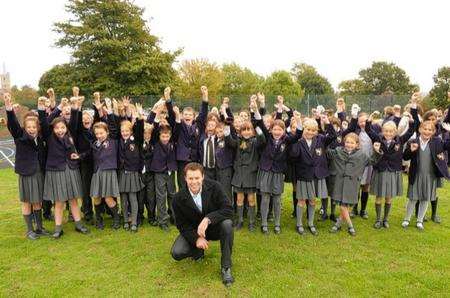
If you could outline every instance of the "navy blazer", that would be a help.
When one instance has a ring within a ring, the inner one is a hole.
[[[81,154],[90,152],[92,143],[95,141],[95,135],[92,127],[88,129],[83,126],[82,121],[82,113],[80,110],[78,113],[78,133],[75,142],[76,147],[79,153]],[[86,155],[86,160],[82,161],[88,162],[92,162],[92,156],[89,154]]]
[[[176,157],[177,161],[199,161],[198,151],[199,139],[200,135],[204,130],[205,125],[208,111],[208,102],[202,101],[201,108],[199,113],[197,117],[194,121],[192,125],[187,125],[183,120],[181,123],[180,130],[177,139],[175,139],[176,149]],[[167,101],[166,105],[168,112],[168,120],[171,127],[174,127],[175,119],[175,114],[173,110],[173,106],[171,101]]]
[[[39,135],[35,138],[29,135],[20,125],[14,111],[7,111],[7,126],[14,140],[16,147],[15,172],[20,175],[25,176],[33,175],[39,170],[44,171],[45,170],[47,149],[44,139]],[[45,117],[45,113],[43,110],[41,117]]]
[[[197,230],[198,226],[205,216],[210,219],[210,225],[215,225],[227,219],[232,219],[233,211],[231,203],[225,194],[221,186],[218,182],[204,178],[201,191],[202,205],[202,211],[199,210],[194,201],[187,187],[181,189],[174,197],[172,204],[177,227],[180,233],[191,245],[195,246],[198,237]]]
[[[118,136],[119,134],[116,119],[113,114],[109,114],[107,122],[109,130],[109,135],[107,139],[102,142],[97,140],[92,143],[91,148],[90,154],[92,155],[92,159],[94,163],[94,173],[100,170],[116,170],[118,167]]]
[[[291,146],[291,157],[295,158],[295,166],[296,180],[307,181],[313,181],[313,179],[325,179],[329,174],[328,164],[325,150],[328,146],[336,137],[336,132],[331,124],[327,124],[325,128],[326,130],[326,135],[319,134],[312,139],[311,149],[308,145],[306,141],[303,137],[296,143]]]
[[[143,162],[142,159],[142,155],[140,151],[142,147],[143,143],[143,134],[144,120],[136,120],[136,121],[133,127],[133,133],[127,141],[120,137],[119,144],[119,169],[127,171],[142,171]]]
[[[168,171],[176,171],[177,169],[176,149],[174,141],[179,137],[179,133],[181,129],[181,123],[175,122],[174,126],[172,130],[172,134],[168,144],[164,145],[158,140],[153,147],[153,158],[150,164],[150,171],[157,173],[164,173]],[[159,134],[160,127],[156,122],[154,128],[154,133]]]
[[[62,138],[57,137],[53,132],[53,127],[49,123],[44,111],[38,111],[42,135],[46,141],[48,150],[46,164],[46,170],[60,171],[64,171],[67,165],[70,169],[75,169],[79,168],[80,161],[77,159],[71,159],[71,153],[78,153],[76,149],[74,140],[69,130],[67,132]],[[72,110],[71,120],[67,127],[71,127],[75,132],[78,130],[74,128],[78,125],[78,114],[77,110]],[[59,109],[55,109],[55,114],[59,115],[60,111]]]
[[[443,177],[447,179],[450,178],[448,170],[447,163],[445,156],[446,151],[448,152],[450,149],[450,140],[443,141],[440,137],[433,136],[429,141],[428,145],[430,149],[434,167],[434,170],[437,177]],[[408,182],[411,186],[414,183],[419,166],[418,161],[418,155],[417,153],[420,149],[420,142],[419,137],[415,138],[417,139],[409,141],[403,155],[403,160],[411,160],[408,176]],[[410,145],[413,142],[419,144],[419,148],[412,153]]]
[[[410,123],[407,131],[401,136],[395,136],[388,146],[386,140],[381,133],[377,133],[373,130],[371,122],[367,121],[366,123],[365,130],[368,135],[373,142],[377,142],[381,143],[382,157],[372,166],[379,172],[387,171],[392,172],[402,171],[402,165],[403,151],[404,145],[411,137],[414,133],[415,129],[415,124]]]

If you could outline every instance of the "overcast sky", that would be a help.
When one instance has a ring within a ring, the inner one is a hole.
[[[316,67],[321,74],[328,78],[335,88],[343,80],[356,78],[359,70],[369,66],[374,59],[394,62],[406,71],[413,83],[418,83],[424,93],[433,85],[432,77],[440,66],[450,65],[450,1],[389,1],[385,0],[371,1],[352,0],[332,1],[282,1],[247,0],[207,1],[137,0],[136,4],[146,8],[145,19],[149,21],[151,33],[161,37],[163,49],[172,50],[183,47],[184,51],[180,59],[205,58],[218,63],[234,61],[263,75],[282,69],[289,70],[294,62],[305,62]],[[53,22],[64,20],[69,16],[64,10],[65,0],[44,0],[36,1],[14,0],[2,0],[0,23],[2,39],[0,46],[0,61],[11,74],[12,83],[20,86],[26,84],[37,86],[41,74],[56,64],[69,61],[70,54],[68,50],[55,48],[53,44],[57,36],[51,31]]]

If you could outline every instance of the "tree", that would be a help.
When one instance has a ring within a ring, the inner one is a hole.
[[[158,37],[151,35],[148,27],[142,16],[144,10],[128,0],[70,0],[65,9],[72,15],[68,21],[54,23],[54,29],[60,36],[56,43],[57,47],[69,47],[72,51],[74,78],[80,81],[78,85],[89,93],[95,90],[111,96],[152,94],[161,93],[165,86],[174,80],[175,74],[172,64],[181,51],[165,52],[161,49]],[[63,69],[52,69],[55,75],[59,71],[66,70],[64,65]],[[48,86],[40,86],[42,90]]]
[[[281,70],[283,71],[274,71],[271,75],[267,77],[262,86],[263,92],[267,95],[281,95],[285,97],[285,99],[289,99],[294,100],[303,97],[304,93],[301,86],[298,82],[294,80],[290,73],[287,71]]]
[[[393,63],[381,62],[373,62],[371,67],[360,70],[359,75],[364,83],[364,90],[366,94],[372,94],[379,95],[383,94],[387,89],[397,94],[411,94],[417,86],[410,83],[410,80],[405,71]]]
[[[15,85],[11,87],[11,96],[14,101],[14,102],[31,107],[35,107],[36,105],[37,100],[38,96],[38,91],[30,86],[26,85],[22,86],[22,88],[19,88]]]
[[[74,65],[67,63],[66,64],[56,65],[42,75],[39,81],[39,93],[43,95],[47,96],[47,92],[48,88],[54,88],[55,94],[59,97],[69,97],[72,93],[72,87],[76,85],[80,87],[82,85],[80,92],[83,94],[88,94],[84,88],[85,87],[91,91],[92,91],[90,86],[85,86],[80,80],[75,69]],[[93,94],[90,91],[89,94]]]
[[[448,93],[450,90],[450,66],[445,66],[438,69],[438,73],[433,76],[434,85],[430,91],[431,100],[433,104],[440,108],[446,108],[448,105]]]
[[[341,82],[338,87],[339,91],[340,96],[349,95],[365,94],[364,87],[364,82],[360,79],[355,79],[351,80],[346,80]]]
[[[314,67],[305,63],[295,63],[291,70],[291,74],[295,77],[297,81],[304,90],[305,94],[315,95],[332,94],[334,93],[332,86],[328,80],[324,77],[320,75]]]
[[[234,97],[248,97],[248,95],[252,94],[260,90],[261,86],[264,81],[263,77],[253,72],[249,68],[244,68],[235,63],[231,63],[229,64],[223,64],[222,67],[223,79],[224,79],[222,87],[220,91],[221,95],[225,96]]]
[[[220,68],[217,64],[209,62],[207,59],[195,59],[193,60],[186,60],[181,63],[178,72],[178,76],[179,80],[174,92],[178,98],[189,100],[200,98],[200,87],[204,85],[208,87],[208,91],[211,103],[215,104],[222,88],[224,80],[222,72]]]

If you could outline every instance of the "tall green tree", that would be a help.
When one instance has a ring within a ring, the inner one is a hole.
[[[448,106],[448,93],[450,90],[450,66],[445,66],[440,68],[439,67],[437,74],[433,76],[434,85],[430,91],[429,95],[430,95],[433,104],[440,108],[444,108]]]
[[[144,10],[128,0],[69,0],[65,10],[72,16],[66,21],[54,23],[54,29],[60,36],[55,46],[71,48],[74,74],[74,83],[87,92],[100,91],[107,95],[120,95],[127,94],[131,95],[154,94],[161,93],[164,87],[175,79],[175,72],[172,65],[181,51],[169,52],[161,50],[159,38],[152,35],[143,15]],[[41,90],[51,86],[40,85]]]
[[[262,89],[265,94],[271,96],[282,95],[288,101],[292,101],[297,100],[303,97],[304,93],[303,89],[300,85],[292,76],[288,71],[280,70],[282,71],[276,71],[269,75],[265,80],[262,86]]]
[[[179,98],[187,100],[193,100],[201,97],[200,88],[203,85],[208,87],[209,98],[211,103],[215,104],[218,100],[219,95],[223,85],[224,79],[221,69],[217,64],[209,62],[207,59],[195,59],[191,60],[183,60],[178,69],[178,82],[174,89],[174,94]]]
[[[20,104],[23,105],[35,107],[37,102],[38,94],[38,90],[37,90],[30,86],[26,85],[25,85],[20,88],[15,85],[11,87],[11,96],[14,101],[15,102]]]
[[[223,83],[222,87],[220,91],[221,95],[225,96],[236,97],[244,97],[248,98],[249,95],[255,93],[260,90],[261,86],[264,81],[263,77],[251,71],[250,69],[239,66],[237,63],[232,63],[228,64],[222,64]]]
[[[314,95],[333,94],[334,92],[332,86],[328,80],[324,76],[320,75],[314,67],[305,63],[295,63],[291,70],[291,74],[293,75],[304,90],[305,94]]]

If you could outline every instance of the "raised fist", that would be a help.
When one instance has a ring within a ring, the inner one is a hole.
[[[419,144],[414,142],[412,143],[410,143],[410,148],[411,152],[412,152],[416,151],[419,147]]]
[[[167,100],[165,101],[170,100],[171,90],[171,88],[170,87],[166,87],[164,90],[164,99]]]
[[[380,152],[381,144],[380,142],[374,142],[373,145],[374,152],[375,151],[378,153],[382,153]]]

